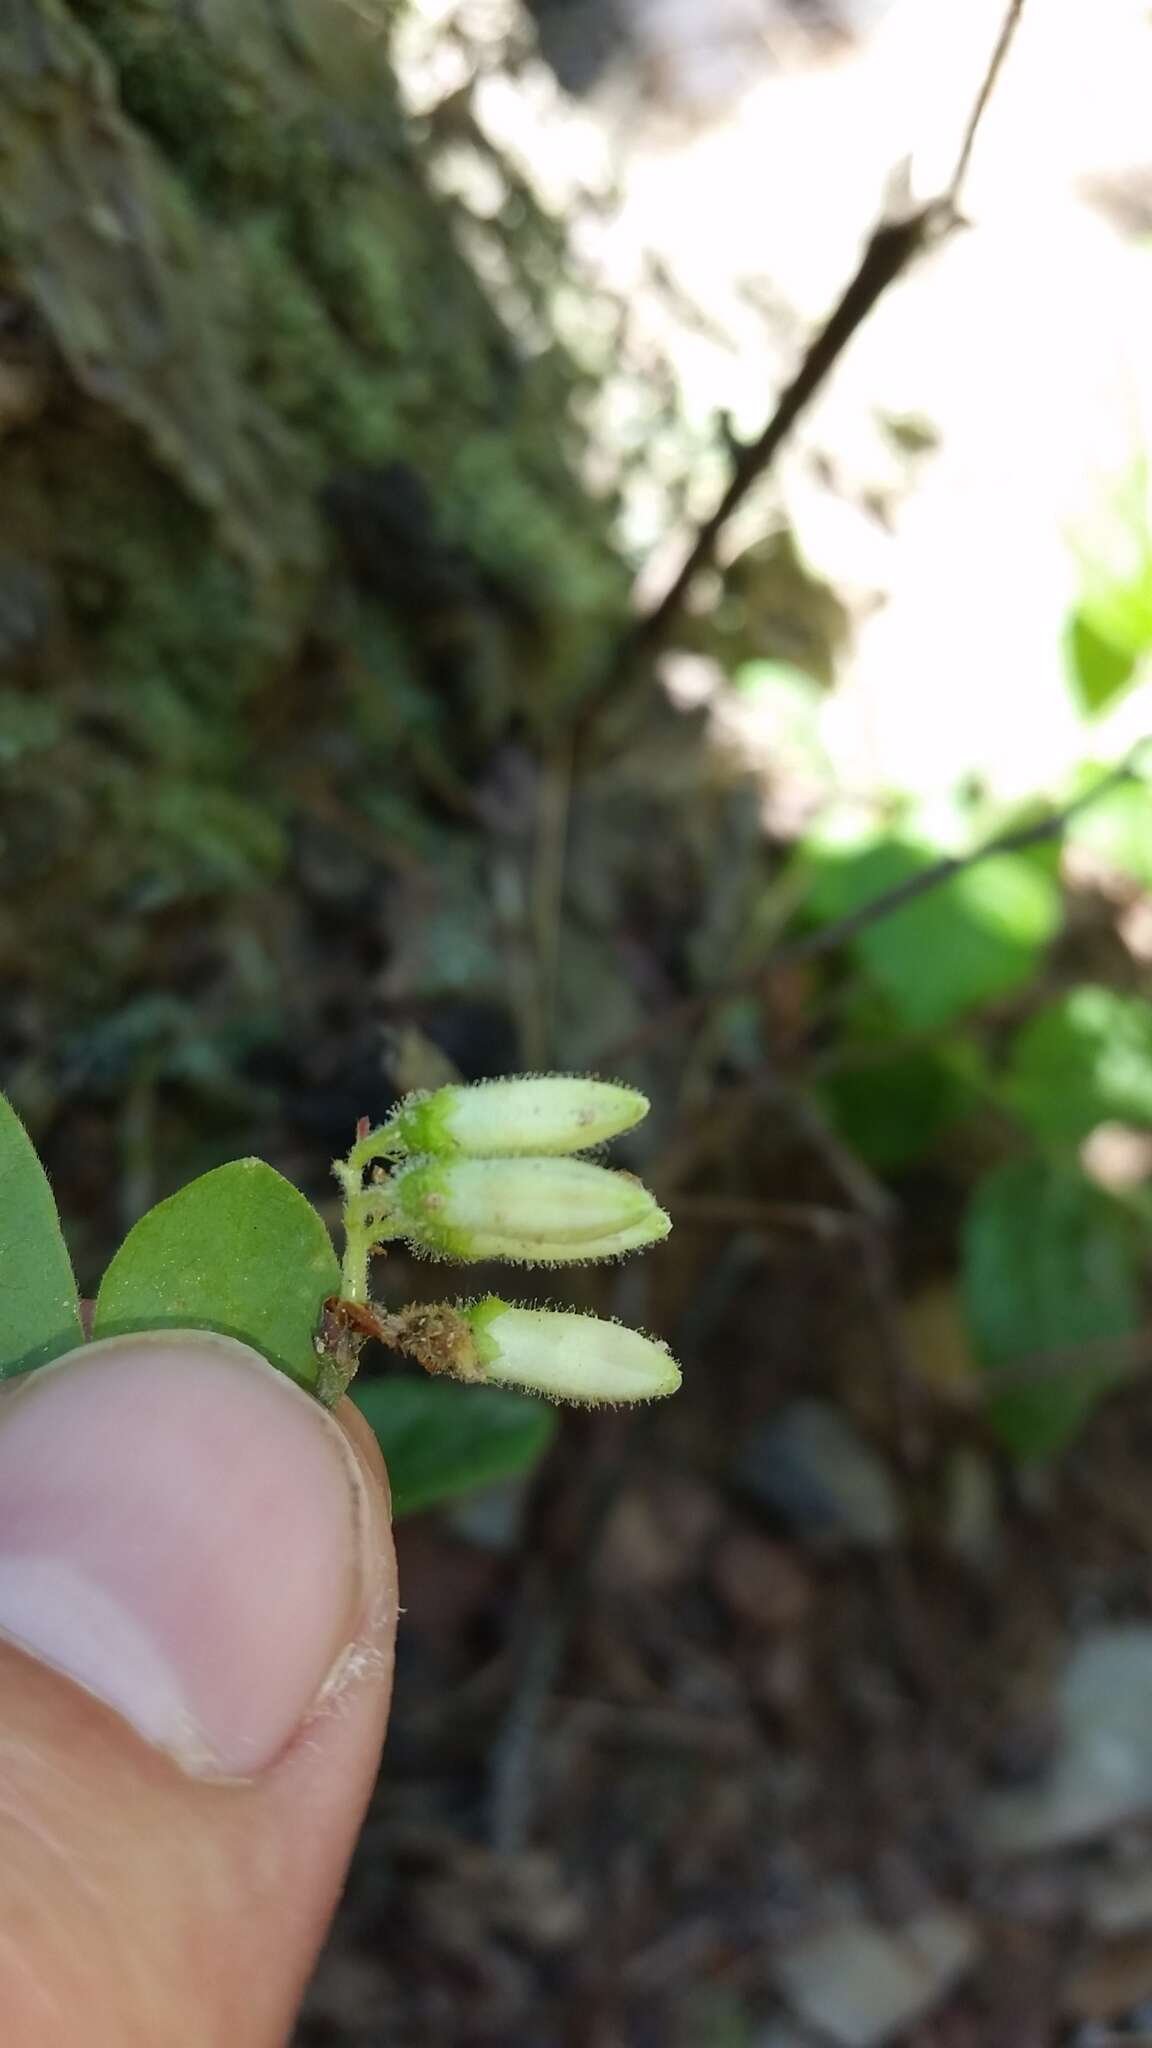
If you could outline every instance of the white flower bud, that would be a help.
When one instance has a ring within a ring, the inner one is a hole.
[[[647,1112],[650,1103],[638,1090],[581,1076],[516,1076],[465,1086],[447,1086],[426,1095],[409,1097],[385,1127],[390,1149],[438,1157],[467,1156],[481,1158],[534,1155],[565,1155],[589,1149],[635,1126]]]
[[[613,1257],[664,1238],[671,1224],[648,1190],[631,1176],[574,1159],[532,1158],[418,1160],[396,1173],[387,1188],[397,1235],[437,1256],[466,1260],[497,1259],[535,1263],[583,1261]]]
[[[566,1401],[591,1404],[636,1402],[664,1397],[676,1391],[682,1379],[679,1368],[664,1345],[620,1324],[577,1313],[519,1308],[493,1296],[460,1311],[472,1327],[478,1360],[486,1380]]]

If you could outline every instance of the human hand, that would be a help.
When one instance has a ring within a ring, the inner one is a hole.
[[[372,1435],[347,1401],[331,1415],[243,1345],[204,1334],[158,1333],[97,1343],[7,1387],[0,1399],[0,2035],[16,2048],[274,2048],[286,2040],[341,1888],[378,1762],[390,1692],[396,1601],[386,1482]]]

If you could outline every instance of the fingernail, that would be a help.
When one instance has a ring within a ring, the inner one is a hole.
[[[0,1407],[0,1635],[84,1686],[195,1775],[251,1777],[285,1749],[354,1639],[367,1597],[367,1490],[341,1430],[318,1404],[242,1343],[204,1332],[140,1334],[97,1342],[21,1382]]]

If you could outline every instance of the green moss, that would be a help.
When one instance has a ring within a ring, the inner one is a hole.
[[[58,460],[48,463],[42,484],[60,512],[52,537],[57,585],[75,615],[83,621],[86,642],[113,692],[105,709],[114,718],[121,693],[145,694],[159,678],[172,693],[219,743],[221,724],[225,738],[244,699],[279,656],[296,628],[292,615],[267,603],[242,564],[220,549],[212,519],[145,459],[125,436],[117,436],[101,449],[100,458],[75,469],[68,490],[52,490]]]
[[[5,550],[37,589],[0,697],[0,774],[7,892],[0,904],[0,967],[65,1012],[113,1002],[156,964],[149,950],[188,905],[198,944],[227,950],[247,902],[272,887],[295,827],[318,816],[374,877],[400,844],[444,868],[421,929],[419,972],[452,989],[502,986],[487,873],[449,839],[443,806],[512,719],[542,715],[584,685],[591,651],[623,613],[627,582],[607,540],[607,515],[584,496],[572,400],[579,378],[562,349],[527,351],[497,314],[461,252],[456,211],[437,197],[397,105],[386,45],[334,0],[62,0],[42,9],[43,63],[0,23],[0,93],[6,106],[0,197],[4,283],[49,367],[42,415],[3,442]],[[395,466],[412,475],[429,504],[428,534],[412,543],[413,577],[367,555],[351,567],[321,505],[333,477]],[[526,284],[536,312],[548,302],[538,245]],[[286,890],[278,914],[301,914]]]
[[[420,282],[420,259],[414,248],[403,246],[409,239],[404,221],[395,217],[398,210],[362,194],[355,209],[333,210],[326,204],[327,194],[308,203],[307,257],[312,274],[321,282],[331,302],[337,307],[345,333],[361,350],[402,359],[417,343],[419,332],[415,316],[417,293],[412,287]]]
[[[248,288],[246,367],[272,406],[314,443],[317,473],[324,468],[323,450],[367,463],[384,462],[395,450],[399,433],[396,397],[379,369],[363,363],[348,347],[318,291],[290,254],[282,222],[264,215],[246,225],[241,244],[247,260]]]
[[[58,742],[61,732],[61,719],[58,707],[30,697],[23,692],[0,688],[0,770],[9,768],[31,756],[42,752]]]
[[[227,62],[221,60],[221,44],[205,29],[202,11],[113,0],[77,0],[73,11],[87,26],[114,67],[122,105],[129,116],[169,155],[201,202],[225,214],[282,197],[286,189],[304,189],[310,177],[324,173],[324,150],[306,115],[306,102],[300,91],[283,89],[296,83],[291,68],[275,61],[276,51],[258,7],[214,9],[227,31]]]

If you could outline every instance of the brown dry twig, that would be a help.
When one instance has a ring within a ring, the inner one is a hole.
[[[993,50],[968,121],[947,196],[953,207],[958,208],[960,194],[968,169],[978,132],[1013,40],[1023,11],[1024,0],[1010,0],[996,44]]]
[[[851,339],[881,298],[921,254],[944,239],[961,223],[960,193],[984,115],[1023,13],[1024,0],[1011,0],[966,125],[954,172],[945,192],[903,218],[882,220],[871,233],[855,272],[831,314],[810,343],[794,378],[785,388],[770,419],[756,440],[736,447],[731,475],[718,503],[698,529],[681,566],[654,605],[631,626],[616,649],[604,678],[582,707],[580,729],[585,740],[603,712],[610,708],[642,662],[649,661],[668,640],[696,578],[714,563],[722,534],[755,485],[765,477],[785,439],[828,377]]]

